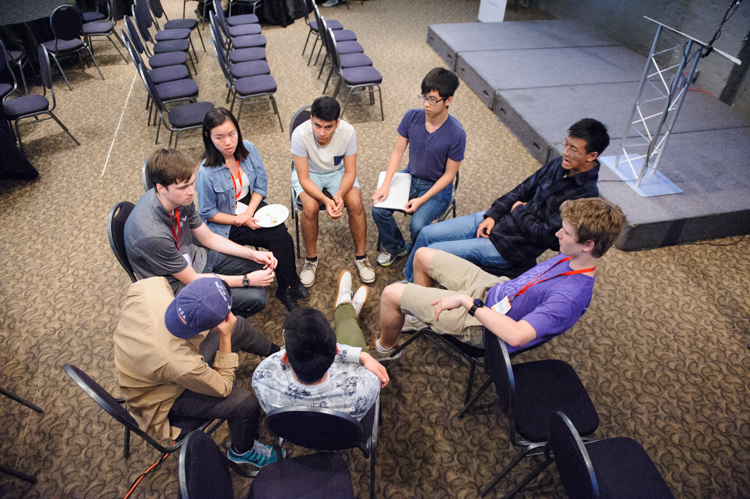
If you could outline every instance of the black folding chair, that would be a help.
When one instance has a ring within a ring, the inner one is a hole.
[[[255,47],[266,47],[266,37],[261,34],[261,29],[260,24],[246,24],[235,26],[229,26],[222,9],[217,9],[215,13],[211,12],[210,16],[215,16],[217,23],[217,27],[221,29],[228,42],[227,49],[239,49]]]
[[[77,55],[83,72],[85,72],[83,61],[80,55],[80,51],[87,51],[94,63],[103,81],[104,79],[103,75],[93,54],[89,46],[81,39],[82,25],[82,18],[80,13],[76,7],[66,5],[62,5],[54,10],[50,17],[50,25],[55,39],[41,43],[46,48],[52,57],[71,91],[72,88],[58,60],[59,56],[63,56],[73,54]]]
[[[54,115],[53,111],[56,106],[56,102],[47,50],[44,45],[40,45],[38,54],[40,66],[40,70],[44,95],[33,94],[25,95],[13,99],[9,99],[2,102],[5,118],[9,121],[14,121],[15,125],[16,138],[18,140],[21,152],[25,155],[19,128],[19,124],[22,119],[29,118],[35,118],[34,123],[52,118],[70,137],[77,145],[81,145],[72,135],[61,121]],[[51,117],[40,120],[36,117],[42,114],[47,114]],[[52,98],[51,107],[49,101],[46,97],[47,90],[49,90]]]
[[[116,7],[113,0],[106,0],[108,13],[106,19],[87,22],[83,23],[81,32],[88,44],[93,47],[92,38],[96,36],[105,37],[110,41],[127,65],[128,61],[110,35],[116,35],[115,30],[116,16],[115,18]],[[122,40],[118,39],[119,43],[124,45]]]
[[[220,47],[222,52],[225,54],[225,58],[230,65],[254,61],[266,60],[266,52],[264,47],[251,47],[239,49],[227,50],[228,45],[221,29],[219,28],[217,19],[212,11],[209,16],[210,18],[210,27],[212,36],[216,42],[216,46]]]
[[[124,16],[124,19],[128,35],[128,39],[139,55],[144,54],[148,57],[148,64],[152,70],[159,68],[180,65],[185,65],[189,72],[187,65],[187,55],[184,51],[166,52],[152,55],[148,53],[139,33],[132,20],[129,16]],[[133,59],[137,68],[138,63]]]
[[[231,16],[232,11],[232,7],[236,5],[244,7],[245,6],[252,7],[252,15],[256,15],[256,11],[258,7],[263,4],[263,0],[230,0],[228,10]]]
[[[549,446],[555,461],[567,495],[572,498],[590,499],[629,498],[672,499],[673,495],[651,459],[639,443],[632,439],[624,437],[617,437],[584,444],[575,426],[563,412],[559,411],[552,416],[549,429],[550,437]]]
[[[163,28],[159,25],[158,20],[164,17],[166,21],[163,27],[164,30],[179,29],[189,29],[191,32],[195,30],[198,34],[205,53],[206,50],[201,31],[196,29],[198,25],[198,21],[195,19],[178,19],[170,20],[163,8],[160,0],[148,0],[150,8],[152,13],[155,26],[159,32]]]
[[[565,362],[554,359],[535,361],[512,365],[505,343],[485,328],[484,337],[486,367],[495,385],[503,411],[507,417],[511,444],[521,449],[506,467],[494,477],[492,481],[480,491],[483,498],[526,456],[539,454],[547,445],[550,420],[557,410],[569,414],[579,432],[587,436],[593,434],[599,424],[599,417],[587,392],[573,368]],[[546,468],[553,461],[548,456],[522,479],[505,497],[511,498]]]
[[[13,468],[0,464],[0,473],[5,473],[28,483],[36,484],[38,479],[34,476],[28,475]],[[5,396],[29,408],[38,413],[43,413],[42,409],[36,405],[20,397],[14,393],[1,387],[0,388],[0,394]]]
[[[27,54],[24,42],[16,37],[12,36],[12,33],[8,32],[11,36],[7,38],[8,44],[6,48],[11,66],[12,65],[18,67],[19,72],[24,89],[24,95],[29,93],[25,77],[24,68],[28,65],[31,69],[33,74],[36,75],[36,72],[30,59]],[[27,24],[24,24],[24,29],[28,32],[30,29]],[[36,47],[36,43],[34,43],[33,47]]]
[[[154,187],[154,186],[148,177],[147,172],[147,170],[148,158],[143,162],[142,171],[142,183],[145,193],[149,190]]]
[[[341,111],[341,116],[344,116],[349,100],[353,94],[364,93],[369,93],[370,105],[375,105],[374,94],[376,89],[379,97],[381,112],[381,121],[384,121],[384,115],[382,97],[382,91],[380,85],[382,82],[382,75],[372,66],[367,66],[346,68],[342,68],[337,47],[337,43],[332,34],[333,32],[329,29],[329,39],[332,51],[331,56],[334,69],[340,76],[338,84],[332,98],[336,98],[343,83],[349,90]]]
[[[317,20],[310,21],[309,14],[314,11],[314,5],[313,0],[305,0],[306,10],[307,11],[304,17],[305,22],[309,28],[308,34],[303,49],[302,55],[304,55],[311,35],[315,35],[314,43],[311,50],[314,52],[315,47],[320,37],[320,29]],[[335,31],[343,29],[343,25],[337,20],[329,19],[327,22],[329,28]]]
[[[372,66],[372,60],[362,52],[358,51],[361,46],[356,42],[341,42],[351,49],[348,53],[339,53],[339,60],[342,68],[346,69],[355,67]],[[322,27],[321,36],[323,40],[323,44],[326,48],[327,54],[321,65],[318,77],[319,80],[324,69],[326,60],[329,60],[332,52],[330,48],[330,39],[329,32],[337,33],[328,26],[328,22],[321,15],[320,22]],[[332,64],[324,87],[323,94],[325,94],[332,75],[334,71],[334,65]]]
[[[62,369],[77,383],[80,388],[111,416],[125,427],[123,457],[128,460],[130,453],[130,433],[132,432],[139,436],[151,446],[163,454],[170,454],[179,449],[184,441],[184,436],[195,430],[212,434],[225,420],[199,420],[191,418],[170,418],[170,424],[181,429],[181,434],[177,441],[170,447],[166,447],[140,429],[136,421],[121,404],[124,403],[124,399],[116,399],[96,382],[80,369],[66,362]]]
[[[189,30],[184,30],[188,34],[183,38],[179,37],[175,38],[156,40],[151,35],[149,29],[151,25],[151,16],[145,3],[133,5],[131,10],[147,55],[151,58],[151,54],[156,55],[175,52],[183,52],[190,61],[193,67],[193,72],[197,75],[196,59],[197,61],[197,54],[194,49],[195,61],[190,54],[191,42],[189,39]],[[149,53],[148,43],[152,44],[151,48]],[[168,30],[171,32],[176,32],[179,30]],[[157,34],[166,33],[166,31],[162,31]],[[131,32],[131,39],[135,38]],[[183,35],[184,33],[177,33]]]
[[[0,82],[0,102],[6,100],[11,94],[17,90],[17,81],[13,72],[10,68],[10,59],[9,54],[1,40],[0,41],[0,76],[7,70],[10,75],[13,84]]]
[[[116,204],[109,213],[107,229],[110,246],[116,258],[128,275],[132,282],[136,282],[137,279],[127,256],[124,237],[124,227],[127,220],[135,205],[127,201],[123,201]],[[144,183],[145,181],[145,162],[144,164]]]
[[[99,21],[107,18],[107,16],[99,10],[99,1],[95,0],[93,9],[88,7],[89,2],[86,2],[82,0],[76,0],[76,6],[80,9],[84,23]]]
[[[266,425],[269,431],[278,438],[276,447],[278,456],[282,456],[281,447],[285,441],[298,446],[324,452],[333,452],[358,447],[365,457],[370,459],[370,498],[375,499],[377,435],[380,411],[380,397],[360,422],[346,414],[328,409],[303,407],[288,407],[271,410],[266,417]],[[261,488],[265,467],[254,480],[253,489]],[[278,471],[266,472],[268,477],[278,477]],[[296,487],[304,487],[304,482],[297,481]],[[292,493],[285,497],[297,497],[300,495]],[[325,461],[334,464],[329,456]],[[271,487],[264,483],[266,491]],[[272,483],[278,483],[278,478]]]
[[[334,30],[335,34],[332,36],[338,43],[342,44],[341,49],[341,53],[358,52],[364,52],[364,50],[357,40],[356,34],[351,30],[345,30],[343,28]],[[325,30],[324,24],[323,19],[317,6],[313,1],[312,8],[319,28]],[[326,58],[330,55],[328,47],[321,43],[315,63],[317,65],[321,52],[325,48],[327,52]],[[314,54],[314,48],[311,52],[308,62],[308,67]]]

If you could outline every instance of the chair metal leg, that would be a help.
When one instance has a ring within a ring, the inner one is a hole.
[[[16,137],[18,141],[20,150],[22,154],[26,157],[25,151],[22,144],[20,132],[19,127],[19,119],[15,120]]]
[[[480,496],[483,497],[489,493],[518,463],[533,449],[529,447],[526,447],[518,453],[506,467],[494,477],[492,481],[483,489],[480,492]]]
[[[204,43],[200,29],[196,29],[197,33],[199,34],[199,38],[203,47],[204,52],[206,52],[205,44]]]
[[[378,84],[377,89],[378,87],[378,93],[380,102],[381,112],[381,121],[384,121],[383,100],[382,102],[382,89]],[[455,217],[455,204],[454,206],[454,219]]]
[[[326,82],[325,87],[324,85],[323,95],[325,95],[326,90],[334,71],[333,65],[332,65],[327,79]]]
[[[296,233],[297,259],[301,259],[300,244],[299,225],[298,214],[297,210],[293,206],[296,201],[292,192],[292,208],[294,212],[295,230]]]
[[[464,402],[464,405],[466,405],[471,397],[471,395],[476,369],[476,362],[472,361],[470,363],[470,370]]]
[[[302,56],[304,54],[309,41],[309,39],[313,31],[311,28],[308,32],[308,33],[305,44],[303,48]]]
[[[59,61],[54,53],[51,52],[49,53],[55,61],[56,64],[66,83],[69,88],[70,91],[72,91],[72,88],[59,62]]]
[[[324,46],[325,45],[321,43],[318,53],[316,57],[315,65],[319,64],[318,63],[319,58],[322,52]]]
[[[42,409],[36,405],[20,397],[14,393],[5,389],[0,386],[0,394],[1,394],[29,408],[38,413],[43,413]]]
[[[48,113],[58,124],[70,137],[76,144],[80,146],[80,144],[59,119],[50,111]]]
[[[174,148],[177,149],[177,144],[179,139],[180,131],[178,130],[175,134],[175,141]],[[170,134],[170,141],[171,139],[171,132]]]
[[[396,355],[403,350],[410,344],[418,338],[424,335],[426,330],[421,330],[416,332],[408,339],[398,347],[392,352],[391,357]]]
[[[126,63],[127,64],[129,64],[128,60],[124,56],[118,47],[109,35],[107,35],[107,38],[117,50],[119,55],[121,56]],[[118,39],[120,38],[118,37],[117,37]]]
[[[341,116],[343,118],[345,111],[352,93],[354,89],[354,87],[350,88],[343,106],[342,105]]]
[[[85,67],[80,54],[80,52],[79,50],[76,54],[78,58],[80,67],[81,67],[82,72],[85,72]]]
[[[239,121],[241,116],[242,109],[245,102],[245,101],[244,97],[243,99],[240,99],[240,103],[238,112],[237,116],[237,120]],[[234,100],[233,100],[232,105],[233,107],[234,101]]]
[[[34,484],[38,483],[36,477],[20,472],[12,468],[0,464],[0,473],[4,473],[12,476],[28,483]]]
[[[125,431],[123,443],[123,455],[124,459],[128,459],[130,456],[130,429],[126,427],[125,426]]]
[[[508,493],[505,497],[505,499],[511,499],[529,483],[535,478],[554,461],[548,457],[538,465],[527,474],[521,482]]]
[[[327,54],[324,58],[324,59],[321,65],[317,79],[320,79],[324,68],[327,60],[329,59],[329,55]]]
[[[197,52],[196,51],[191,37],[188,37],[189,42],[192,49],[195,60],[196,63],[198,60]],[[204,47],[204,52],[205,50],[205,45]]]
[[[155,144],[158,144],[158,140],[159,136],[160,128],[162,120],[161,116],[160,116],[157,127],[157,131],[156,135]]]
[[[466,413],[471,406],[475,403],[484,392],[492,383],[492,379],[488,378],[481,386],[470,400],[467,401],[458,416],[459,419],[463,418]]]
[[[284,131],[280,116],[275,99],[273,95],[269,95],[273,108],[275,114],[276,114],[279,121],[280,127],[282,132]]]
[[[307,65],[309,66],[311,62],[313,56],[315,52],[315,48],[319,39],[320,39],[320,35],[318,35],[318,36],[315,40],[313,46],[311,50],[310,57],[309,57]]]
[[[235,103],[236,99],[236,93],[233,93],[233,96],[232,101],[230,107],[230,114],[233,110],[233,107]],[[238,122],[240,120],[239,115],[237,118]],[[241,112],[241,109],[240,110]]]
[[[96,60],[95,59],[91,50],[87,45],[86,48],[90,55],[99,73],[102,80],[104,80],[104,77],[100,69]]]

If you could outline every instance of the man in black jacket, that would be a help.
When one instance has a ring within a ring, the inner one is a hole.
[[[597,180],[600,165],[597,157],[610,145],[606,126],[596,120],[588,118],[579,121],[568,129],[568,135],[563,145],[563,155],[549,162],[510,192],[497,199],[486,212],[480,212],[427,226],[420,232],[404,271],[406,281],[413,282],[413,256],[420,247],[428,247],[456,255],[477,265],[496,269],[533,266],[535,259],[547,249],[558,250],[558,241],[554,234],[561,228],[560,205],[566,200],[598,196]]]

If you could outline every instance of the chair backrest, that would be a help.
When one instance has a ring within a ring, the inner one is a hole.
[[[508,416],[511,436],[514,436],[515,428],[513,417],[513,404],[515,396],[515,381],[512,366],[505,342],[484,327],[483,336],[485,348],[485,365],[495,386],[503,410]]]
[[[219,64],[219,65],[224,76],[228,87],[233,87],[233,79],[227,58],[226,59],[226,54],[219,45],[219,42],[215,33],[219,28],[215,24],[212,16],[210,23],[210,29],[212,33],[212,40]]]
[[[216,40],[224,53],[226,54],[226,41],[222,32],[218,27],[215,15],[212,10],[209,14],[209,22],[211,29],[212,35]]]
[[[569,497],[588,499],[599,499],[599,488],[591,459],[579,434],[570,420],[564,413],[559,411],[550,418],[550,437],[549,441],[562,482]]]
[[[227,463],[227,459],[210,436],[202,431],[191,431],[183,440],[179,455],[179,486],[181,499],[201,499],[205,498],[220,499],[234,499],[232,480]]]
[[[156,86],[150,76],[148,71],[142,63],[138,68],[145,85],[148,93],[157,106],[157,110],[160,114],[164,112],[165,109],[164,104],[158,93]]]
[[[94,8],[93,10],[88,8],[88,2],[84,2],[83,0],[76,0],[75,3],[81,12],[99,12],[99,4],[98,0],[94,1]]]
[[[134,3],[131,10],[140,34],[144,41],[154,43],[154,41],[149,31],[151,24],[151,17],[147,6],[142,2],[140,3]]]
[[[329,45],[329,51],[331,58],[331,62],[333,66],[336,71],[341,72],[341,65],[339,55],[337,48],[337,43],[331,29],[326,27],[327,33],[328,34],[327,38]]]
[[[276,436],[299,446],[320,451],[334,451],[359,447],[362,441],[363,431],[359,421],[349,415],[339,412],[321,408],[301,407],[285,407],[270,411],[266,417],[267,428]]]
[[[127,50],[133,61],[137,70],[138,65],[142,65],[143,61],[139,54],[137,50],[135,50],[131,41],[130,37],[126,34],[124,30],[121,30],[122,39]]]
[[[49,56],[47,48],[43,45],[39,45],[38,54],[40,74],[44,91],[44,95],[46,95],[46,90],[49,89],[51,96],[51,105],[49,109],[50,112],[54,110],[56,106],[56,100],[52,81],[51,68],[49,60]]]
[[[134,47],[139,54],[143,54],[145,51],[143,43],[137,30],[130,16],[124,16],[126,26],[129,37]]]
[[[10,65],[10,61],[9,54],[2,40],[0,40],[0,74],[4,73],[8,69]],[[8,72],[11,76],[13,81],[12,90],[5,95],[8,95],[17,89],[17,81],[15,75],[13,71],[9,70]]]
[[[289,130],[290,140],[294,130],[300,125],[305,122],[311,119],[311,105],[306,105],[297,110],[290,121]]]
[[[116,204],[110,212],[107,225],[108,237],[111,248],[116,258],[128,275],[133,283],[137,281],[136,277],[127,256],[124,234],[124,228],[127,220],[134,207],[132,203],[125,201]]]
[[[80,39],[80,35],[82,27],[82,20],[80,12],[75,6],[63,5],[56,8],[50,16],[50,24],[55,40],[55,51],[57,47],[58,40],[69,40]]]
[[[229,37],[229,28],[224,14],[223,9],[215,9],[211,11],[212,15],[215,12],[216,19],[218,22],[217,28],[218,26],[222,31],[225,36]]]
[[[160,0],[148,0],[151,10],[156,18],[161,19],[164,14],[165,16],[165,13],[161,3]]]
[[[146,192],[155,186],[153,185],[148,177],[147,170],[148,159],[149,158],[145,159],[142,168],[142,183],[143,187]]]

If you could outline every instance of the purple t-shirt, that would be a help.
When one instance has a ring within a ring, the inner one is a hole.
[[[568,261],[552,267],[556,263],[567,256],[560,254],[536,266],[515,279],[504,282],[492,287],[488,292],[485,302],[489,308],[499,302],[507,295],[512,298],[510,311],[506,315],[517,321],[524,320],[531,324],[538,337],[522,347],[513,347],[508,345],[508,352],[525,349],[548,340],[552,337],[563,333],[574,325],[585,312],[591,300],[595,278],[583,274],[579,274],[557,277],[532,285],[523,295],[512,297],[528,283],[543,274],[545,279],[571,270]]]
[[[425,109],[412,109],[405,114],[397,129],[398,133],[409,141],[409,161],[407,172],[418,178],[435,182],[445,173],[446,163],[448,159],[458,162],[463,161],[466,142],[466,134],[458,120],[450,115],[444,124],[432,133],[428,133],[425,127]]]

